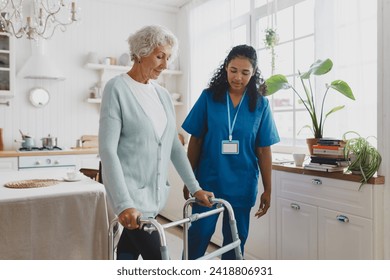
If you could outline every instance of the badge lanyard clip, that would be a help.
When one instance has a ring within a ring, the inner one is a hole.
[[[231,123],[230,112],[229,98],[229,94],[227,90],[227,109],[229,132],[228,140],[222,140],[222,154],[229,155],[235,155],[239,154],[239,141],[237,140],[233,140],[232,135],[238,113],[245,95],[246,91],[243,94],[240,101],[236,112],[233,121],[232,125]]]
[[[228,124],[229,132],[229,136],[228,138],[231,143],[232,139],[232,135],[234,127],[236,122],[237,116],[244,98],[245,94],[246,94],[246,90],[245,90],[238,105],[238,107],[233,120],[233,123],[231,123],[230,112],[229,99],[229,95],[228,90],[226,94],[227,104]]]

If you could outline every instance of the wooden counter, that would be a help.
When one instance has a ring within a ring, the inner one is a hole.
[[[96,148],[74,148],[76,149],[56,150],[32,151],[0,151],[0,158],[3,157],[10,157],[29,156],[38,156],[59,155],[69,155],[90,154],[98,154],[98,149]]]
[[[297,167],[293,164],[274,164],[273,166],[273,170],[276,170],[299,174],[316,176],[329,178],[343,180],[356,182],[360,182],[361,180],[361,175],[347,174],[340,172],[328,172],[316,171],[305,169],[302,167]],[[369,184],[380,185],[380,184],[384,184],[385,180],[385,176],[378,176],[371,178],[368,182]]]

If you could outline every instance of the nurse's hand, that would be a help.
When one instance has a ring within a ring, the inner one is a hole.
[[[267,213],[268,210],[270,206],[271,197],[270,199],[270,193],[266,192],[263,192],[260,199],[260,206],[258,210],[255,215],[258,219],[259,218]]]
[[[124,210],[118,215],[118,219],[124,228],[126,228],[130,230],[138,229],[139,227],[138,220],[140,216],[141,218],[141,214],[137,209],[133,208],[128,208]]]
[[[200,190],[196,192],[192,195],[198,200],[199,205],[205,206],[211,208],[213,204],[209,201],[213,198],[214,198],[214,194],[211,192],[206,191],[202,190]]]

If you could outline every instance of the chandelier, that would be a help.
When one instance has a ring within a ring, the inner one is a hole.
[[[67,26],[79,20],[75,1],[67,0],[0,0],[0,31],[9,33],[17,38],[21,38],[25,36],[28,39],[36,40],[40,38],[47,39],[51,38],[57,29],[58,29],[64,32]]]

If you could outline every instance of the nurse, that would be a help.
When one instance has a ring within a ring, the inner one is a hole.
[[[188,148],[188,156],[196,177],[203,189],[214,193],[215,197],[225,199],[232,205],[236,219],[242,252],[248,235],[251,208],[255,205],[258,189],[258,178],[261,173],[263,188],[260,197],[260,206],[255,215],[258,218],[266,214],[270,206],[271,190],[272,155],[270,146],[280,141],[271,111],[268,99],[264,97],[266,91],[266,87],[257,65],[257,54],[253,47],[246,45],[240,45],[232,48],[224,62],[216,71],[209,83],[208,87],[204,90],[182,125],[183,129],[191,135]],[[218,217],[215,215],[193,222],[189,230],[189,259],[195,259],[204,255],[214,231]],[[232,239],[227,213],[223,218],[223,245],[231,243]],[[193,205],[193,213],[203,212],[210,209],[197,205]],[[235,259],[234,250],[223,254],[222,259]],[[189,198],[189,193],[185,185],[183,192],[185,199]]]

